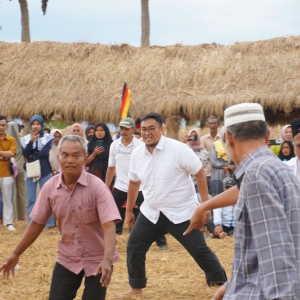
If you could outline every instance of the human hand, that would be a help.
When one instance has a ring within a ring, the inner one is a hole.
[[[222,300],[225,294],[226,290],[226,286],[224,285],[222,285],[216,292],[213,296],[211,300]]]
[[[189,141],[190,135],[186,134],[188,135],[186,135],[183,137],[183,141],[181,142],[186,143]]]
[[[19,256],[13,253],[11,253],[4,263],[0,266],[0,274],[2,271],[2,278],[7,280],[8,278],[9,280],[10,272],[10,270],[13,278],[14,276],[14,271],[15,267],[17,264],[19,260]]]
[[[33,142],[37,140],[39,136],[39,132],[37,131],[38,132],[33,132],[31,135],[30,141]]]
[[[101,147],[96,146],[94,150],[94,154],[95,156],[100,154],[104,152],[104,147],[101,146]]]
[[[100,280],[100,283],[102,286],[107,288],[111,281],[112,271],[112,262],[107,260],[103,260],[98,266],[96,269],[95,274],[94,272],[93,276],[97,276],[100,273],[102,273]]]
[[[132,229],[133,226],[135,222],[135,217],[132,212],[133,211],[126,211],[125,219],[127,224],[130,229]]]
[[[202,205],[204,204],[200,204],[195,210],[190,220],[190,225],[187,230],[182,234],[185,235],[186,235],[192,231],[192,230],[197,229],[204,230],[204,225],[210,217],[210,211],[205,210],[205,207]]]

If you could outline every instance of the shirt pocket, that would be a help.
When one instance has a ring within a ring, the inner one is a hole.
[[[84,224],[90,224],[95,223],[100,221],[98,215],[97,211],[95,207],[83,207],[82,205],[81,210],[81,214],[82,220]]]

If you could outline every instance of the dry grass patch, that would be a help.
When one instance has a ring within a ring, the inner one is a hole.
[[[204,274],[180,244],[171,236],[168,235],[167,236],[170,251],[160,251],[156,244],[153,244],[148,253],[146,262],[148,282],[143,299],[156,300],[164,299],[169,300],[176,300],[210,299],[216,289],[207,287]],[[7,281],[0,279],[0,299],[15,300],[47,300],[52,274],[53,267],[55,263],[56,257],[57,246],[60,236],[57,229],[47,231],[43,231],[37,240],[21,257],[19,262],[20,266],[14,279]],[[115,299],[117,294],[122,294],[129,289],[128,282],[128,277],[126,265],[126,244],[128,236],[128,230],[125,228],[123,236],[117,236],[117,247],[122,259],[114,265],[114,272],[112,281],[107,293],[107,300]],[[233,253],[233,237],[228,240],[207,239],[207,243],[219,258],[226,271],[228,276],[230,276]],[[18,229],[14,232],[8,232],[4,226],[0,226],[0,236],[1,240],[0,249],[0,258],[2,262],[20,239],[25,229],[26,224],[23,222],[17,222],[13,225]],[[76,299],[81,299],[83,287],[81,287],[77,295]]]

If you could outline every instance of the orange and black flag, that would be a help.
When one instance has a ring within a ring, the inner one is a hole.
[[[121,119],[126,118],[127,118],[128,114],[128,112],[130,104],[130,100],[131,92],[127,84],[124,82],[122,98],[121,108],[120,109],[120,113]]]

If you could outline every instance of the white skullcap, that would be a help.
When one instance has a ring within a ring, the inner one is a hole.
[[[224,124],[226,127],[229,126],[245,122],[254,121],[265,121],[265,118],[262,106],[260,104],[256,103],[242,103],[240,104],[234,105],[228,108],[224,111]]]

